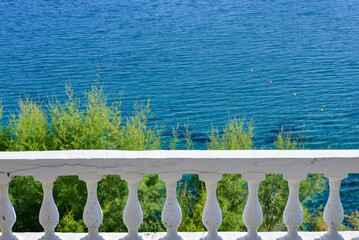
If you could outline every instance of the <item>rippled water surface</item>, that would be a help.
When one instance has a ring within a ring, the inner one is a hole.
[[[276,135],[281,128],[295,136],[301,135],[308,148],[315,149],[339,148],[343,149],[358,148],[359,140],[359,86],[359,2],[355,0],[272,1],[268,0],[215,1],[175,0],[168,1],[106,0],[67,1],[25,0],[0,0],[0,94],[5,115],[17,110],[17,98],[24,95],[45,100],[55,94],[60,99],[64,98],[66,82],[70,82],[79,95],[93,84],[100,65],[101,82],[107,92],[122,92],[122,111],[130,114],[134,102],[150,99],[152,110],[158,121],[168,126],[183,125],[187,118],[190,122],[197,148],[203,148],[212,124],[221,127],[229,116],[244,115],[255,122],[255,145],[270,148]],[[353,174],[348,182],[358,197],[359,176]],[[358,208],[358,201],[346,204],[346,209]]]

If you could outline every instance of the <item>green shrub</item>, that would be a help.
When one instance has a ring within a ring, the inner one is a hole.
[[[133,114],[123,118],[120,109],[121,103],[116,102],[110,107],[107,102],[107,96],[98,84],[85,93],[85,105],[81,105],[79,98],[75,97],[70,87],[66,88],[67,100],[63,103],[56,100],[48,104],[46,112],[42,106],[46,104],[27,99],[19,101],[19,114],[13,114],[7,128],[0,125],[0,150],[17,151],[93,149],[138,150],[173,149],[193,149],[192,133],[187,119],[184,128],[183,138],[179,138],[178,127],[172,129],[172,138],[165,140],[162,136],[165,127],[148,124],[151,117],[150,104],[135,104]],[[75,176],[61,176],[54,184],[54,197],[60,213],[60,222],[55,230],[59,231],[82,232],[87,230],[82,220],[82,216],[87,196],[86,184]],[[34,181],[32,177],[15,177],[10,184],[10,197],[17,214],[17,221],[14,227],[14,231],[41,231],[42,228],[38,222],[38,214],[42,200],[42,189],[40,183]],[[248,194],[247,184],[239,174],[223,174],[223,180],[218,183],[217,194],[223,215],[223,222],[219,230],[224,231],[245,231],[242,216]],[[117,232],[127,231],[122,218],[128,195],[127,183],[118,176],[103,176],[98,186],[98,198],[103,210],[104,219],[99,231]],[[261,182],[259,190],[259,197],[263,212],[264,220],[259,230],[266,231],[281,231],[286,229],[282,218],[288,195],[288,183],[278,174],[267,174],[266,180]],[[206,199],[205,184],[198,179],[198,175],[187,175],[178,182],[178,200],[182,209],[183,221],[179,228],[180,231],[205,231],[202,221],[202,214]],[[138,194],[144,217],[144,221],[139,231],[166,231],[160,219],[166,193],[164,182],[158,179],[157,175],[145,175],[139,186]],[[228,121],[221,132],[213,126],[208,137],[207,150],[242,150],[254,149],[253,136],[254,125],[243,118],[235,118]],[[301,202],[311,199],[322,192],[327,185],[322,174],[311,174],[301,184],[299,197]],[[322,209],[313,212],[303,207],[304,219],[301,229],[322,230],[324,225],[320,216]],[[304,148],[295,140],[289,136],[283,136],[283,131],[278,134],[273,148],[281,150]],[[357,229],[357,215],[347,216],[351,228]],[[0,106],[0,121],[2,113]]]
[[[2,117],[3,109],[0,101],[0,151],[4,151],[8,149],[9,139],[9,133],[7,129],[4,129],[2,122]]]
[[[19,105],[20,110],[17,115],[13,114],[10,123],[10,137],[11,135],[9,150],[12,151],[45,151],[50,149],[51,143],[49,136],[49,127],[46,115],[42,109],[41,104],[28,99],[24,101],[20,100]]]
[[[83,134],[83,122],[84,112],[79,109],[79,100],[73,98],[73,92],[70,87],[66,87],[67,101],[63,104],[57,101],[49,104],[49,108],[51,123],[51,134],[53,145],[53,149],[65,150],[69,150],[80,149],[80,138]]]
[[[349,224],[349,229],[353,229],[354,231],[358,231],[359,229],[359,212],[357,209],[356,211],[351,213],[351,215],[345,215],[346,218]]]

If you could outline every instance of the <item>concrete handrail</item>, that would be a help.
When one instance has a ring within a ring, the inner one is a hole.
[[[133,151],[99,150],[72,150],[70,151],[17,152],[0,152],[0,173],[12,176],[23,175],[32,175],[46,171],[57,173],[61,172],[61,176],[70,175],[76,175],[94,171],[99,174],[106,175],[125,173],[155,174],[173,172],[178,172],[192,174],[206,173],[231,174],[255,172],[260,173],[278,173],[292,175],[314,173],[324,173],[326,176],[359,172],[359,150],[233,150],[229,151],[213,150],[179,150]]]

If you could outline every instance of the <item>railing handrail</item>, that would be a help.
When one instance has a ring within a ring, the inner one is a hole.
[[[186,174],[215,173],[222,174],[265,173],[277,173],[296,176],[311,173],[323,173],[327,176],[340,176],[345,177],[349,173],[359,173],[359,150],[230,150],[165,150],[143,151],[101,150],[67,150],[65,151],[44,151],[22,152],[0,152],[0,174],[9,176],[30,175],[46,172],[60,176],[85,174],[91,172],[95,172],[100,175],[117,175],[123,173],[156,174],[176,172]]]

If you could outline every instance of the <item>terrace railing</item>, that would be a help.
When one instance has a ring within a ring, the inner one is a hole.
[[[165,204],[162,213],[162,222],[168,231],[164,239],[178,240],[182,238],[176,233],[182,219],[181,210],[176,197],[176,191],[177,181],[185,174],[199,174],[200,180],[204,181],[207,189],[207,198],[202,217],[203,223],[209,232],[204,239],[213,240],[221,240],[217,231],[222,221],[222,213],[216,197],[217,182],[221,180],[223,174],[242,174],[242,178],[248,182],[249,194],[243,215],[243,221],[248,230],[247,235],[242,239],[260,239],[257,232],[263,218],[258,196],[259,183],[264,180],[266,174],[275,173],[282,174],[289,184],[289,195],[283,218],[284,223],[289,231],[280,239],[301,239],[298,234],[298,230],[303,220],[303,213],[299,198],[299,189],[300,183],[310,173],[323,173],[329,180],[330,191],[329,198],[324,210],[324,219],[328,226],[328,231],[320,238],[324,240],[336,240],[343,239],[337,230],[344,218],[344,213],[339,194],[342,179],[347,177],[348,173],[359,173],[359,150],[297,150],[293,151],[265,150],[211,151],[128,151],[80,150],[78,151],[18,152],[0,152],[0,226],[2,231],[1,240],[12,240],[17,239],[12,232],[12,227],[16,220],[15,212],[9,198],[8,191],[9,183],[14,176],[32,176],[42,183],[44,193],[39,218],[40,223],[45,230],[43,239],[50,240],[58,240],[54,230],[59,220],[59,214],[52,194],[53,183],[59,176],[76,175],[87,184],[88,196],[83,216],[83,220],[88,229],[87,239],[98,240],[103,239],[98,231],[103,219],[102,211],[97,196],[97,184],[103,175],[119,175],[128,183],[129,195],[123,216],[124,222],[128,229],[128,233],[125,239],[141,239],[137,231],[143,221],[143,217],[137,194],[138,185],[145,174],[157,174],[165,183],[167,192]]]

